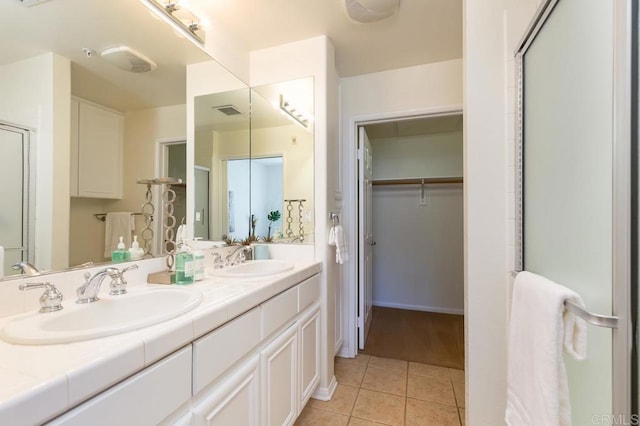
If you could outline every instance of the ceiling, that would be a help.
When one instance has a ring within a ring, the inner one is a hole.
[[[49,52],[54,52],[71,59],[72,87],[73,94],[120,111],[128,111],[169,105],[184,104],[186,97],[186,64],[207,61],[212,58],[186,39],[177,37],[174,31],[165,23],[153,17],[143,5],[134,0],[49,0],[32,7],[25,7],[17,0],[1,0],[0,27],[0,66]],[[154,72],[140,74],[127,72],[117,68],[103,60],[99,54],[103,49],[120,45],[128,45],[154,60],[159,66]],[[86,47],[97,51],[98,55],[89,58],[81,50]]]
[[[55,52],[72,60],[72,94],[121,111],[128,111],[184,103],[186,96],[186,76],[185,65],[210,60],[208,56],[188,40],[181,38],[165,23],[153,17],[143,5],[135,0],[48,0],[32,7],[26,7],[18,0],[3,0],[0,18],[0,66],[48,52]],[[251,51],[324,34],[328,35],[336,48],[336,64],[339,74],[343,77],[458,58],[462,56],[462,0],[401,0],[398,14],[380,22],[365,24],[353,22],[347,16],[343,0],[189,0],[193,9],[220,22]],[[105,62],[99,55],[88,59],[81,49],[86,47],[99,51],[117,45],[128,45],[154,60],[159,68],[151,73],[137,74],[125,72]]]
[[[336,49],[336,66],[340,76],[344,77],[454,59],[462,57],[462,0],[400,0],[399,12],[394,16],[376,23],[362,24],[350,20],[345,12],[345,0],[191,0],[194,9],[198,9],[213,17],[247,44],[249,50],[261,49],[325,34],[331,39]]]

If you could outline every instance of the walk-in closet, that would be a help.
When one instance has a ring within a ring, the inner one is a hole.
[[[464,351],[463,228],[463,148],[462,115],[458,113],[369,124],[364,127],[368,157],[371,163],[371,176],[360,178],[368,184],[361,186],[362,199],[371,198],[368,206],[361,202],[360,210],[372,210],[360,215],[362,222],[371,221],[371,238],[364,238],[363,252],[371,249],[370,268],[371,293],[369,297],[372,308],[361,353],[458,369],[464,368]],[[361,238],[366,234],[361,228]],[[361,279],[368,275],[361,272]]]

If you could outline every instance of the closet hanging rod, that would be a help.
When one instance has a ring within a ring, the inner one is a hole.
[[[391,179],[373,180],[372,183],[374,185],[411,185],[416,184],[420,185],[425,184],[442,184],[459,183],[463,183],[463,177],[440,177],[438,178],[421,178],[399,179]]]

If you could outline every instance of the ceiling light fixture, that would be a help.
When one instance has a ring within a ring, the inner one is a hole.
[[[399,6],[399,0],[345,0],[345,5],[348,16],[353,20],[360,23],[370,23],[382,20],[392,16],[397,13]]]
[[[304,128],[308,128],[309,120],[304,112],[297,109],[284,99],[284,95],[280,94],[280,109],[283,111],[296,122],[303,126]]]
[[[200,18],[188,8],[184,4],[184,0],[139,0],[158,16],[177,30],[198,44],[203,48],[205,41],[205,33],[202,27]]]

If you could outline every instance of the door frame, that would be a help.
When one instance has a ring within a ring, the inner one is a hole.
[[[153,220],[154,240],[152,243],[153,256],[163,253],[164,247],[163,243],[164,239],[163,229],[164,217],[164,211],[162,201],[162,189],[163,185],[152,185],[153,197],[153,202],[155,210],[155,214]],[[168,171],[168,150],[171,145],[187,144],[187,138],[186,137],[173,137],[156,139],[155,144],[155,177],[164,177]]]
[[[632,110],[633,92],[633,55],[632,24],[638,18],[633,18],[633,0],[614,1],[613,94],[613,168],[612,279],[612,315],[618,317],[618,326],[612,330],[612,414],[631,420],[632,395],[636,399],[632,392],[632,363],[633,337],[631,284],[633,279],[637,286],[637,272],[632,274],[632,266],[638,262],[632,259],[632,244],[637,244],[637,239],[631,234],[638,229],[636,217],[632,217],[632,208],[637,214],[637,199],[632,201],[631,191],[639,187],[631,179],[637,179],[637,162],[632,159],[632,125],[637,125],[637,119],[631,117]],[[515,51],[517,79],[516,144],[516,248],[515,271],[522,271],[524,266],[523,251],[523,130],[524,54],[560,0],[545,0],[540,6]],[[636,394],[638,384],[633,385]]]
[[[348,252],[354,254],[349,258],[357,260],[357,243],[356,239],[358,226],[358,201],[357,197],[358,183],[357,167],[358,151],[358,127],[371,124],[420,118],[453,115],[464,115],[463,107],[460,103],[438,107],[384,112],[351,116],[348,121],[349,136],[345,143],[344,156],[341,171],[345,173],[344,194],[342,200],[343,209],[342,224],[345,229],[346,234],[353,236],[347,239]],[[358,351],[358,261],[351,261],[344,264],[341,272],[343,308],[344,312],[342,325],[344,340],[336,355],[341,357],[352,358],[356,356]],[[340,180],[344,178],[340,175]]]
[[[195,216],[196,212],[195,207],[195,196],[196,192],[195,179],[195,171],[200,170],[206,172],[208,177],[207,182],[207,209],[208,214],[207,221],[207,233],[208,235],[207,240],[211,240],[211,186],[212,180],[211,173],[211,169],[207,167],[195,165],[194,168],[194,189],[192,193],[194,194],[194,217],[193,221],[195,226]],[[193,237],[195,238],[195,228],[196,227],[192,226]]]
[[[22,192],[26,195],[23,199],[22,231],[23,235],[23,256],[26,255],[26,260],[30,263],[35,264],[35,222],[36,200],[36,190],[35,186],[36,178],[36,169],[35,165],[36,153],[34,139],[33,135],[34,131],[28,127],[0,120],[0,128],[13,132],[21,134],[23,139],[23,173]],[[0,277],[3,273],[3,265],[0,265]]]

